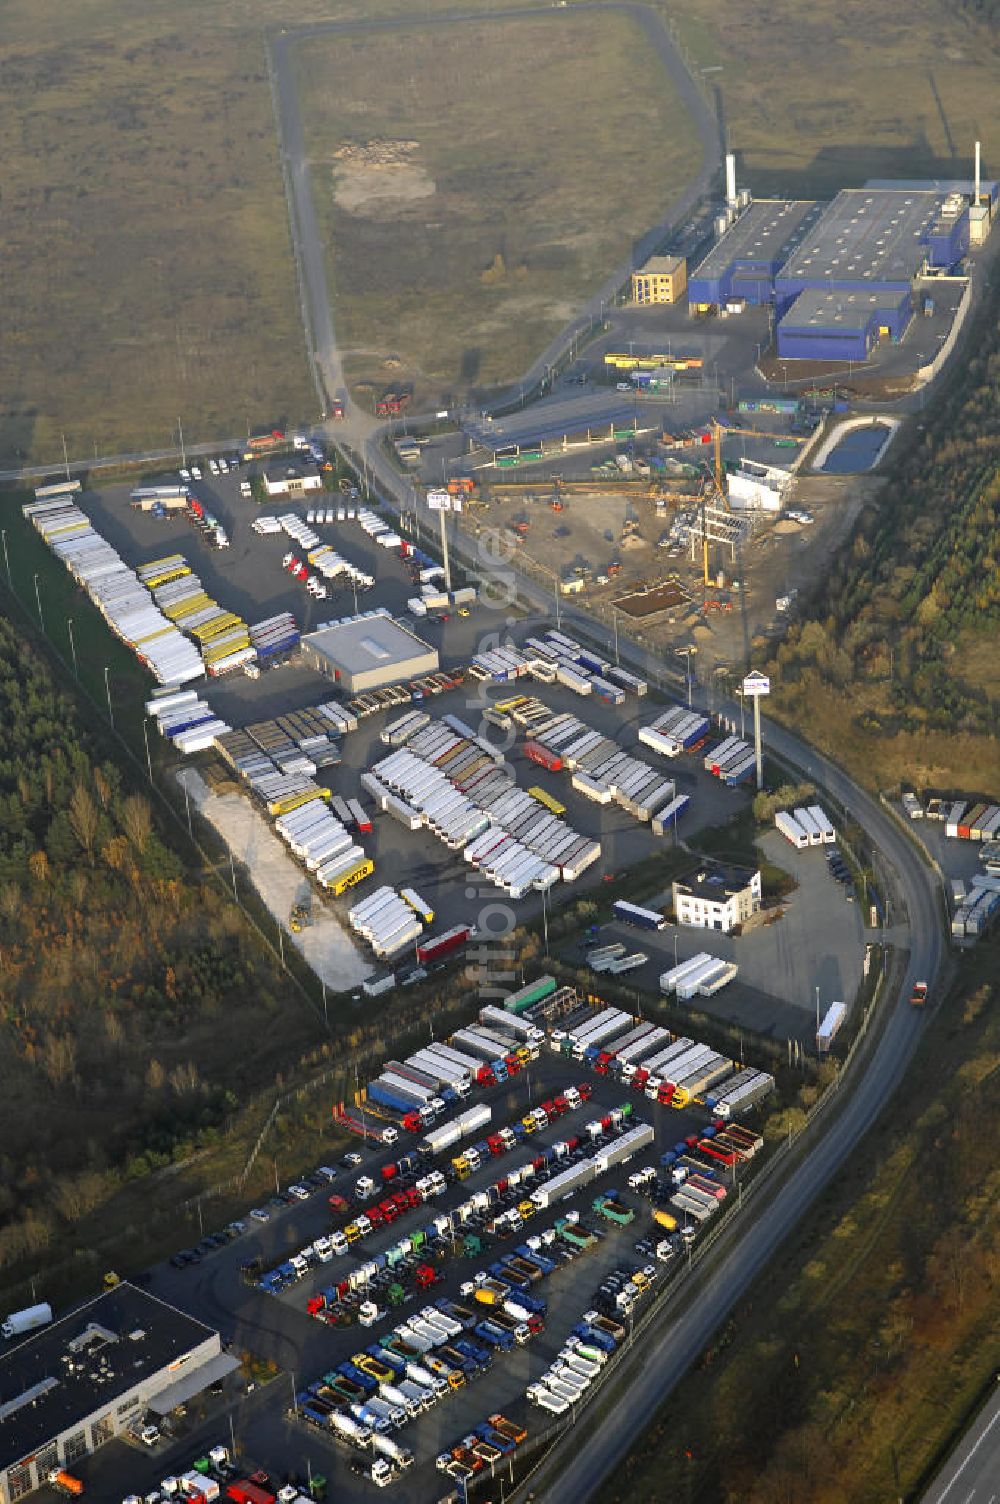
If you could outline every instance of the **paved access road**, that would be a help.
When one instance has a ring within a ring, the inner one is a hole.
[[[943,1469],[922,1497],[922,1504],[996,1504],[1000,1497],[1000,1373],[994,1394],[984,1406]]]

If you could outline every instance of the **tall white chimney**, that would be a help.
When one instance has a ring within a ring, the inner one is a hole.
[[[974,203],[977,207],[980,202],[981,164],[981,143],[977,140],[975,143],[975,186]]]
[[[726,156],[726,191],[727,203],[730,207],[735,206],[737,200],[735,155],[729,152]]]

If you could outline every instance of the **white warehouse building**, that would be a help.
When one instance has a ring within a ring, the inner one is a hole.
[[[42,1330],[9,1347],[0,1358],[0,1502],[12,1504],[46,1483],[52,1471],[62,1469],[74,1473],[87,1456],[147,1414],[164,1416],[240,1366],[236,1358],[222,1351],[219,1332],[125,1281]]]

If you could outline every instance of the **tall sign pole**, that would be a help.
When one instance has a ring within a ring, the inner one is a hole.
[[[743,697],[752,697],[754,710],[754,728],[756,775],[756,786],[759,792],[763,787],[763,771],[760,708],[760,699],[770,693],[770,681],[766,676],[756,671],[752,671],[743,679],[742,688]]]
[[[450,594],[452,586],[447,534],[447,514],[452,511],[459,511],[463,508],[461,495],[453,495],[444,489],[430,489],[426,498],[429,509],[439,513],[441,537],[442,559],[445,576],[445,588]]]

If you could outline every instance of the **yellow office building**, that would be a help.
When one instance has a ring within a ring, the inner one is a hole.
[[[671,304],[680,300],[687,288],[686,259],[679,256],[657,256],[651,258],[643,267],[633,272],[631,280],[631,301],[636,304]]]

